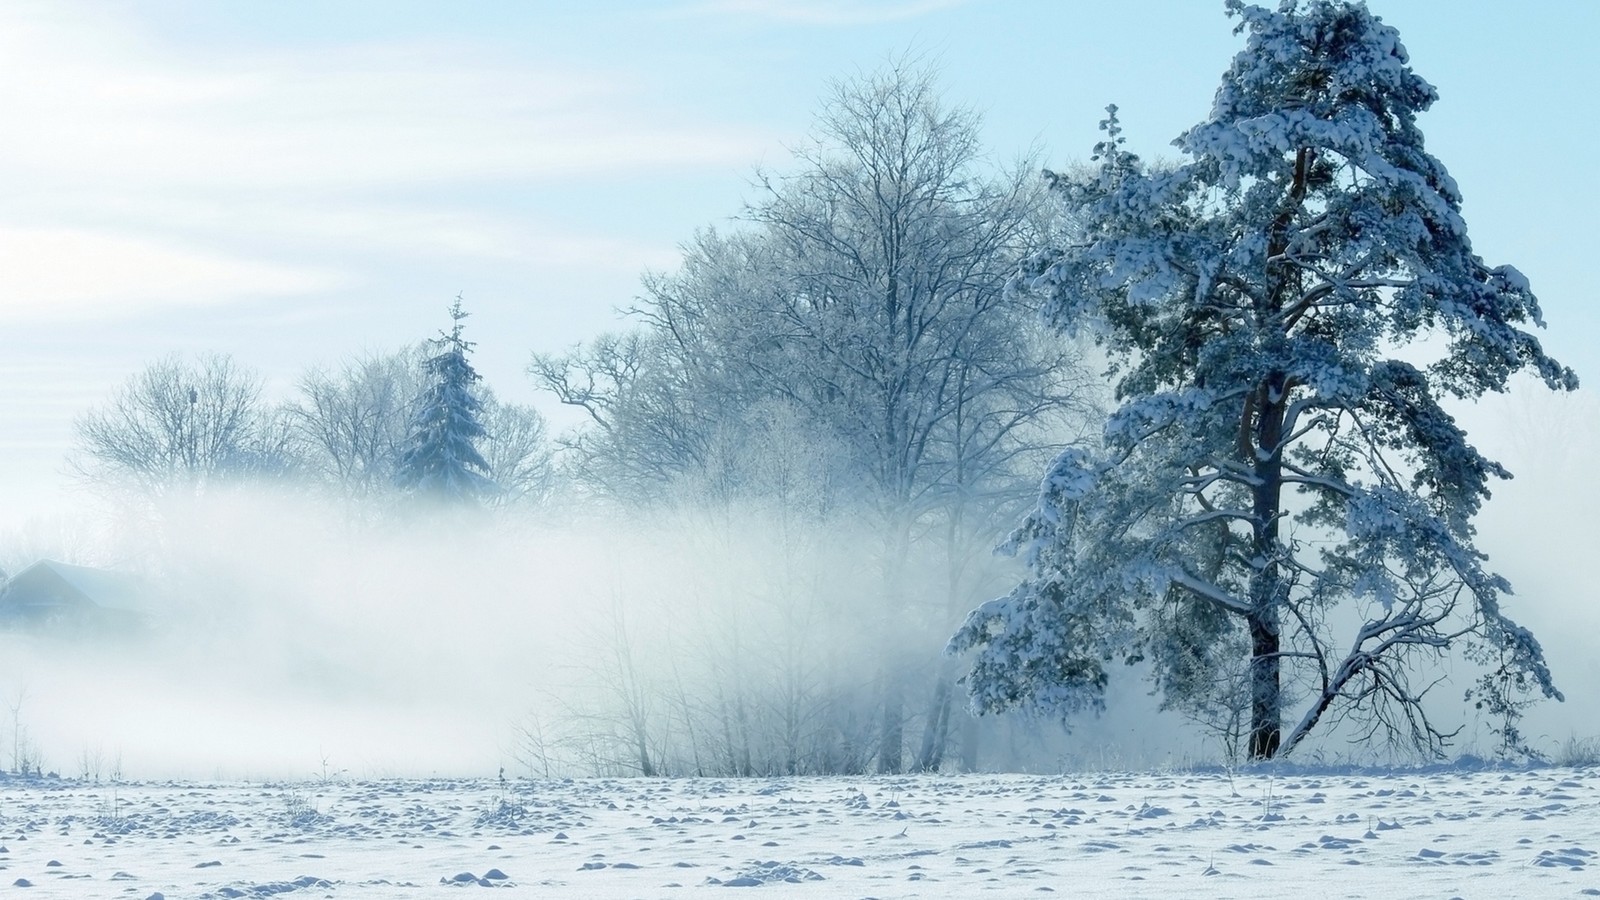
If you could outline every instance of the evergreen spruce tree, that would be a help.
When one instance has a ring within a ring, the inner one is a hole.
[[[1544,323],[1527,279],[1511,266],[1489,267],[1470,248],[1457,185],[1425,148],[1415,118],[1436,100],[1435,89],[1412,71],[1398,34],[1358,2],[1286,0],[1274,10],[1230,2],[1248,42],[1226,73],[1209,118],[1175,141],[1184,158],[1175,166],[1150,168],[1124,148],[1113,106],[1095,168],[1078,178],[1049,176],[1073,215],[1076,240],[1033,257],[1018,284],[1043,296],[1051,319],[1066,330],[1089,329],[1114,360],[1118,401],[1099,448],[1062,454],[1047,475],[1039,505],[1011,541],[1031,573],[1012,593],[976,609],[952,641],[952,650],[977,650],[969,685],[979,708],[1037,707],[1062,712],[1100,706],[1110,662],[1149,660],[1165,702],[1231,730],[1253,759],[1288,753],[1321,723],[1342,720],[1350,728],[1437,755],[1453,733],[1432,724],[1422,700],[1457,653],[1474,663],[1481,678],[1467,696],[1497,718],[1507,746],[1516,746],[1515,713],[1532,694],[1560,698],[1536,639],[1501,611],[1508,583],[1485,567],[1471,524],[1493,481],[1510,475],[1476,450],[1440,403],[1504,390],[1511,375],[1527,369],[1552,389],[1576,389],[1575,374],[1547,356],[1527,329]]]
[[[423,361],[427,385],[417,404],[417,411],[395,476],[397,486],[416,495],[447,502],[475,501],[494,491],[495,485],[488,475],[490,468],[475,444],[486,435],[480,419],[482,405],[473,388],[481,379],[467,359],[475,343],[462,339],[463,321],[467,316],[458,295],[450,309],[452,328],[431,343],[437,352]]]

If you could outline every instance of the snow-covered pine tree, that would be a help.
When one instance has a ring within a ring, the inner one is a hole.
[[[1335,719],[1437,755],[1452,736],[1429,721],[1422,697],[1437,680],[1433,660],[1460,649],[1483,674],[1467,697],[1503,719],[1502,738],[1516,743],[1515,714],[1531,692],[1560,699],[1536,639],[1501,611],[1508,583],[1485,568],[1470,522],[1504,468],[1479,454],[1439,401],[1504,390],[1512,374],[1528,369],[1553,390],[1576,389],[1576,375],[1547,356],[1525,326],[1544,324],[1527,280],[1512,266],[1488,267],[1470,248],[1456,184],[1426,149],[1415,118],[1436,99],[1435,89],[1412,71],[1397,32],[1356,2],[1287,0],[1274,10],[1229,0],[1248,41],[1224,76],[1210,116],[1174,142],[1184,156],[1175,167],[1151,168],[1124,149],[1113,106],[1093,169],[1081,178],[1048,177],[1075,216],[1076,240],[1032,257],[1017,282],[1045,298],[1048,317],[1068,332],[1090,329],[1115,362],[1119,402],[1097,451],[1062,454],[1045,477],[1039,505],[1010,541],[1031,572],[1011,593],[976,609],[952,640],[952,651],[977,650],[969,682],[975,706],[988,710],[1025,706],[1060,712],[1099,707],[1110,661],[1149,659],[1166,703],[1201,715],[1238,717],[1252,759],[1291,752],[1318,724]]]
[[[462,339],[463,321],[467,316],[458,296],[450,308],[452,327],[432,342],[437,352],[423,361],[427,385],[421,398],[395,476],[397,487],[417,495],[454,503],[479,499],[496,489],[487,474],[491,468],[475,446],[486,434],[480,419],[482,405],[473,388],[482,379],[467,360],[474,343]]]
[[[92,409],[77,422],[78,450],[69,463],[87,483],[103,489],[129,487],[149,498],[175,491],[201,492],[224,481],[278,477],[293,471],[297,465],[288,430],[263,402],[261,378],[226,355],[203,354],[193,360],[171,355],[152,363],[130,378],[107,404]]]

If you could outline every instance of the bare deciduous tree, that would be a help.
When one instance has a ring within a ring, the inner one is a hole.
[[[317,367],[304,375],[299,382],[299,399],[288,408],[310,472],[355,498],[392,489],[395,466],[412,417],[414,404],[422,389],[420,347],[389,354],[368,354],[345,363],[335,373]]]
[[[200,490],[220,479],[279,475],[291,468],[288,430],[284,422],[262,403],[260,378],[224,355],[205,354],[190,362],[174,354],[152,364],[128,380],[111,401],[86,413],[77,421],[77,451],[70,464],[89,483],[103,487],[130,487],[153,496],[175,489]]]
[[[539,502],[550,496],[556,481],[552,450],[545,419],[531,406],[500,401],[490,389],[482,390],[482,419],[486,434],[480,451],[489,467],[489,476],[499,489],[487,499],[491,504],[499,506]]]
[[[793,174],[759,177],[760,199],[745,212],[750,227],[725,235],[707,229],[685,247],[682,268],[670,275],[647,275],[638,334],[608,338],[566,356],[535,356],[531,370],[561,401],[587,410],[594,426],[570,444],[579,460],[613,495],[659,498],[671,482],[697,482],[709,497],[758,496],[773,489],[758,453],[775,410],[802,423],[803,441],[829,462],[815,511],[847,500],[878,524],[876,604],[860,612],[879,639],[881,714],[878,768],[893,773],[905,766],[906,685],[932,666],[943,633],[976,589],[971,562],[1023,508],[1035,470],[1062,439],[1064,421],[1085,403],[1083,371],[1071,347],[1041,340],[1032,309],[1004,289],[1017,261],[1042,228],[1043,191],[1028,164],[994,177],[980,166],[976,113],[941,103],[932,74],[904,64],[835,87],[818,118],[816,139],[798,151]],[[948,543],[950,587],[931,600],[907,589],[907,559],[938,538]],[[948,730],[951,667],[941,671],[915,765],[938,766]]]

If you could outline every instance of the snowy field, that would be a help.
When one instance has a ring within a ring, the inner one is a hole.
[[[1575,897],[1600,893],[1600,768],[1365,774],[1101,774],[1063,777],[977,776],[518,782],[431,780],[352,781],[291,785],[181,782],[95,785],[49,780],[0,783],[0,876],[13,897],[428,897],[499,888],[521,896],[636,898],[720,895],[725,888],[748,888],[763,896],[886,898],[1020,897],[1052,892],[1073,897]]]

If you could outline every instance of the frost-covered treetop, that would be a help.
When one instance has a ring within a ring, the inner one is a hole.
[[[1359,4],[1322,0],[1287,2],[1274,11],[1233,1],[1228,6],[1249,38],[1225,74],[1209,117],[1174,141],[1187,160],[1176,168],[1148,172],[1123,146],[1114,106],[1106,123],[1107,139],[1095,148],[1101,169],[1086,183],[1050,176],[1072,204],[1088,205],[1086,243],[1096,250],[1067,263],[1056,253],[1041,254],[1027,284],[1048,294],[1052,319],[1071,329],[1105,325],[1096,291],[1116,283],[1128,304],[1149,304],[1184,294],[1181,305],[1225,319],[1245,309],[1258,312],[1256,325],[1292,337],[1318,330],[1316,317],[1350,319],[1346,312],[1364,312],[1359,337],[1341,320],[1343,350],[1366,348],[1369,362],[1382,344],[1410,339],[1425,330],[1442,329],[1450,339],[1449,354],[1430,372],[1441,388],[1460,396],[1504,389],[1507,376],[1527,365],[1552,387],[1572,389],[1576,377],[1544,355],[1537,339],[1514,326],[1543,321],[1527,279],[1512,266],[1489,268],[1472,251],[1460,210],[1461,194],[1443,165],[1426,151],[1415,117],[1438,97],[1433,87],[1412,71],[1397,32]],[[1147,369],[1145,376],[1170,385],[1176,373]],[[1178,328],[1167,336],[1193,344],[1197,336]],[[1304,358],[1305,347],[1284,347],[1289,356]],[[1133,323],[1112,318],[1112,332]],[[1256,275],[1271,267],[1275,276],[1264,281]]]
[[[1227,8],[1242,20],[1235,32],[1249,30],[1246,46],[1235,58],[1216,95],[1210,119],[1178,138],[1177,145],[1195,156],[1213,156],[1222,164],[1224,182],[1234,186],[1243,175],[1259,175],[1261,161],[1282,156],[1300,146],[1322,146],[1361,160],[1399,146],[1422,145],[1414,114],[1425,110],[1438,98],[1434,87],[1410,70],[1408,57],[1396,31],[1358,5],[1316,0],[1302,13],[1298,3],[1284,3],[1277,12],[1229,0]],[[1410,168],[1429,174],[1446,197],[1459,202],[1455,187],[1438,163],[1422,154],[1408,161]]]

